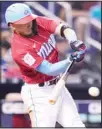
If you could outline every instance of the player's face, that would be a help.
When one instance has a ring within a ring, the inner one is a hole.
[[[24,36],[29,36],[33,34],[32,29],[32,21],[26,24],[12,24],[12,25],[18,33]]]

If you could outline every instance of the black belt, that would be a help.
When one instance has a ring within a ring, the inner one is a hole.
[[[48,81],[48,86],[52,85],[57,83],[59,79],[57,77],[56,79]],[[44,87],[42,86],[46,85],[47,82],[42,82],[44,83],[40,83],[39,86],[40,87]]]

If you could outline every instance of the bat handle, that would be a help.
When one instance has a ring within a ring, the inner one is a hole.
[[[69,72],[71,69],[75,61],[75,59],[73,59],[71,64],[67,72]]]
[[[68,66],[65,72],[62,76],[62,78],[66,75],[68,75],[75,61],[75,59],[73,59],[72,62],[71,61],[69,68]]]

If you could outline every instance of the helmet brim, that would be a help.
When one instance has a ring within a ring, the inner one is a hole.
[[[29,15],[17,21],[13,22],[15,24],[26,24],[30,22],[35,19],[36,19],[37,15],[32,14],[30,15]]]

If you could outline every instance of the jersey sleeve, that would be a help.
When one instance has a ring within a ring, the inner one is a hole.
[[[20,58],[18,63],[21,65],[23,65],[25,67],[35,69],[41,64],[44,59],[35,52],[29,51],[25,51],[27,52],[22,52],[24,53],[20,54],[20,57],[18,58]]]
[[[45,29],[51,33],[55,33],[55,30],[57,26],[61,23],[61,21],[55,20],[49,19],[51,18],[44,17],[40,17],[40,16],[36,18],[37,24],[41,26]]]

